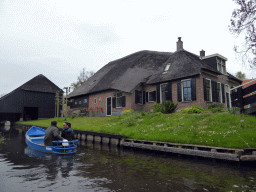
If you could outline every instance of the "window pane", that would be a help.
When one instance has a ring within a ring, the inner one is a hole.
[[[187,81],[187,87],[191,87],[191,82],[189,81]]]
[[[185,80],[183,83],[183,87],[187,87],[187,84]]]
[[[206,86],[209,87],[210,87],[210,80],[206,80]]]
[[[191,80],[186,80],[188,81],[183,81],[183,85],[182,83],[183,87],[183,101],[191,101]]]

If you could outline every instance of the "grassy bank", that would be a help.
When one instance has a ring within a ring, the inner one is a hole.
[[[127,113],[121,116],[101,117],[83,117],[63,119],[62,118],[22,122],[21,123],[49,127],[51,120],[57,120],[58,125],[61,129],[63,122],[67,121],[71,123],[73,129],[120,134],[121,134],[128,138],[133,139],[158,141],[189,144],[207,145],[212,146],[234,148],[256,148],[256,117],[252,116],[235,114],[211,113],[193,114],[175,113],[171,114],[153,113],[150,114],[143,112]]]

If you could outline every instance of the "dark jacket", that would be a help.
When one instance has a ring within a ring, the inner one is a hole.
[[[75,140],[74,134],[73,130],[69,127],[65,128],[62,130],[61,138],[62,136],[63,138],[68,140],[69,141]]]
[[[46,129],[45,137],[44,140],[44,144],[47,146],[51,146],[52,141],[64,140],[63,139],[63,138],[59,136],[58,132],[58,128],[54,126],[51,125],[51,126]]]

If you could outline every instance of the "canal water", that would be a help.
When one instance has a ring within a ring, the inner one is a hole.
[[[58,191],[56,192],[77,191],[128,191],[151,191],[155,192],[164,191],[177,191],[181,192],[192,191],[256,191],[256,169],[253,163],[237,163],[225,161],[220,161],[209,159],[175,155],[176,154],[163,153],[125,148],[119,148],[115,146],[101,145],[97,143],[85,142],[79,142],[78,151],[75,155],[67,156],[62,156],[52,155],[35,151],[26,146],[24,136],[22,133],[12,131],[10,135],[6,134],[6,139],[0,146],[0,192]]]

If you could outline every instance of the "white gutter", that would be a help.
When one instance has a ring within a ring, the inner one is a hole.
[[[236,89],[240,87],[245,85],[254,81],[256,81],[256,79],[253,79],[253,80],[238,86],[231,89],[230,90],[230,91],[234,89]]]

